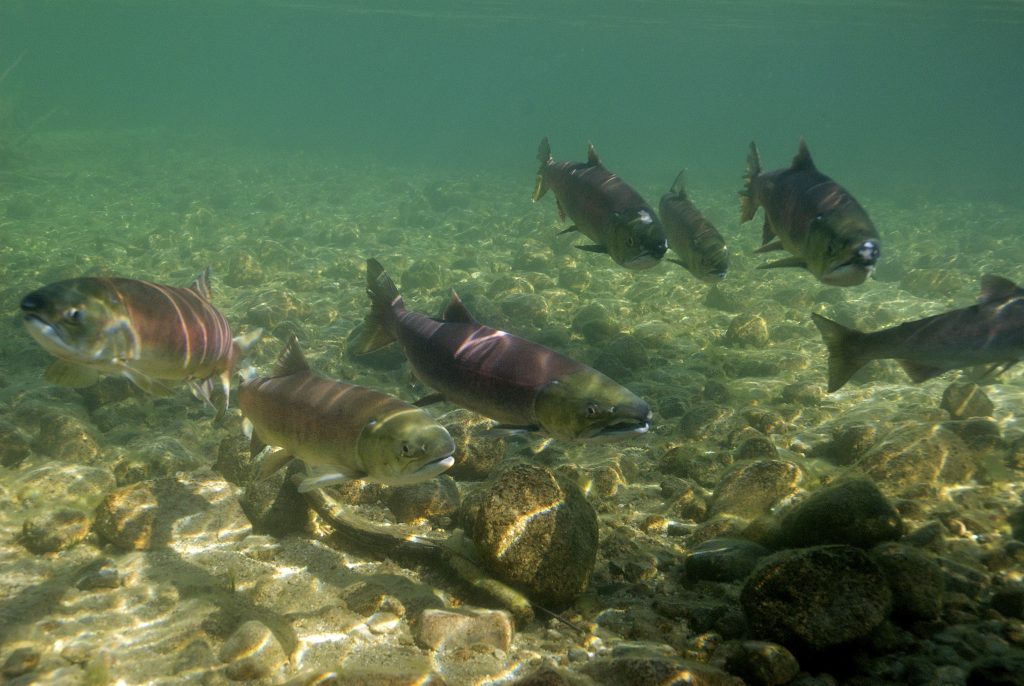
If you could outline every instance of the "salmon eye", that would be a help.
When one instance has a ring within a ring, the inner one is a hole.
[[[84,313],[80,308],[72,307],[65,310],[64,314],[64,318],[68,320],[73,323],[80,323],[84,317]]]
[[[404,442],[402,444],[402,452],[403,456],[408,456],[410,455],[412,451],[411,447],[408,443]]]

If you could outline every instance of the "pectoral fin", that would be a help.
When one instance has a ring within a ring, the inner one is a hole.
[[[520,436],[534,434],[538,433],[542,428],[538,425],[512,425],[499,423],[491,426],[481,431],[477,435],[484,437],[488,437],[493,438],[497,437]]]
[[[794,256],[789,257],[759,266],[758,269],[784,268],[789,267],[807,268],[807,262],[800,257]]]
[[[46,369],[45,376],[46,380],[57,385],[72,388],[80,388],[95,384],[101,376],[95,369],[63,360],[56,360]]]
[[[161,397],[165,397],[173,395],[175,391],[163,383],[153,378],[139,372],[128,367],[122,367],[121,373],[125,376],[137,386],[146,392],[155,396]]]
[[[281,447],[270,452],[264,456],[260,464],[260,468],[256,478],[259,481],[265,480],[293,459],[293,456]],[[254,436],[253,445],[258,441]]]
[[[308,468],[309,475],[300,481],[297,489],[299,493],[305,493],[320,488],[361,478],[366,474],[356,475],[345,474],[335,468],[325,467]]]
[[[758,253],[762,253],[779,250],[783,250],[785,249],[781,240],[775,240],[764,244],[754,252]]]
[[[587,251],[598,253],[607,254],[609,249],[606,246],[597,244],[592,245],[576,245],[575,247],[582,250]]]
[[[559,232],[555,235],[562,235],[578,231],[578,229],[576,225],[572,225],[567,228]]]
[[[423,407],[442,402],[446,400],[443,394],[439,393],[432,393],[418,399],[412,403],[414,406]]]

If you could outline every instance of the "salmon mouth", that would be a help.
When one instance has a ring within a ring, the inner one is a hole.
[[[415,470],[416,475],[427,474],[432,476],[448,470],[454,465],[455,460],[452,454],[448,454],[424,464]]]
[[[651,425],[651,416],[649,415],[641,420],[629,417],[625,417],[597,428],[580,437],[592,440],[603,441],[609,441],[628,438],[647,433]]]

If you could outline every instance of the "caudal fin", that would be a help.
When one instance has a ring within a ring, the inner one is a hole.
[[[828,392],[836,391],[844,385],[868,360],[858,354],[857,340],[862,334],[854,329],[846,327],[820,315],[812,313],[812,319],[821,334],[829,354],[828,367]]]
[[[741,200],[741,223],[751,220],[759,207],[758,203],[756,199],[753,187],[754,180],[761,174],[761,159],[755,143],[751,142],[747,158],[747,165],[744,177],[744,187],[739,193]]]
[[[540,166],[537,176],[532,201],[537,202],[545,194],[548,188],[545,179],[545,169],[552,159],[548,138],[544,137],[540,143],[537,156]]]
[[[356,355],[365,354],[391,343],[395,340],[394,324],[396,312],[404,309],[404,302],[396,286],[377,260],[371,258],[367,260],[367,293],[371,301],[371,309],[357,329],[352,332],[348,345],[349,352]]]

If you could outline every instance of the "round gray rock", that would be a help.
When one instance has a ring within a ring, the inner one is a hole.
[[[506,469],[467,505],[472,508],[472,537],[484,566],[501,579],[524,590],[532,600],[556,610],[567,606],[586,589],[596,561],[598,538],[597,515],[577,484],[541,466],[520,464]]]
[[[754,569],[760,559],[769,554],[768,548],[749,540],[733,538],[714,538],[698,545],[688,552],[685,562],[686,577],[691,580],[705,580],[725,582],[743,579]]]
[[[893,602],[892,613],[894,619],[907,621],[924,620],[935,620],[940,616],[943,604],[944,576],[940,566],[929,554],[912,547],[893,542],[881,544],[871,551],[871,557],[881,568],[893,593]]]
[[[765,558],[749,577],[741,593],[741,604],[753,635],[778,642],[794,650],[821,650],[866,636],[888,616],[892,602],[892,594],[881,569],[863,550],[844,544],[782,551]]]

